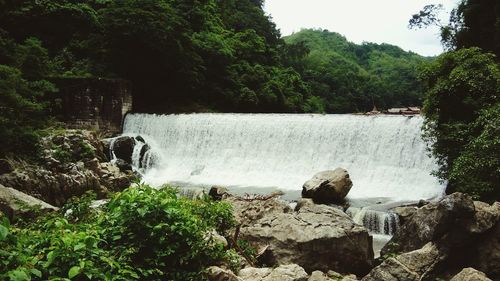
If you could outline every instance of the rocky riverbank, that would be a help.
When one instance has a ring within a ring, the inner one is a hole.
[[[239,197],[228,194],[224,188],[212,188],[209,194],[215,200],[221,200],[231,203],[238,225],[231,237],[221,237],[227,247],[237,245],[234,241],[243,240],[254,250],[253,258],[249,259],[240,251],[243,267],[238,271],[231,271],[225,264],[215,264],[206,270],[209,281],[300,280],[317,281],[340,280],[432,280],[441,279],[458,281],[463,280],[500,280],[500,203],[489,204],[472,200],[469,196],[459,193],[449,195],[436,202],[425,202],[413,207],[399,207],[394,211],[400,216],[399,225],[392,239],[382,250],[382,257],[374,259],[373,238],[365,227],[355,223],[347,213],[344,199],[352,185],[348,172],[340,168],[333,171],[320,172],[304,184],[301,200],[292,208],[289,203],[279,199],[279,195]],[[56,210],[71,197],[81,195],[90,190],[96,192],[102,199],[111,191],[119,191],[129,186],[134,176],[131,167],[133,154],[140,159],[144,157],[148,147],[140,137],[121,137],[112,141],[101,141],[93,132],[70,130],[51,135],[42,140],[42,164],[38,166],[24,165],[10,161],[0,162],[0,210],[10,217],[27,214],[26,206],[36,206],[48,212]],[[140,151],[134,148],[137,143],[142,143]]]
[[[275,198],[244,199],[228,195],[222,197],[233,205],[235,214],[240,223],[240,237],[247,240],[257,249],[258,255],[257,263],[234,273],[221,266],[214,266],[208,270],[211,281],[229,280],[240,281],[267,280],[361,280],[365,281],[418,280],[500,280],[499,270],[500,266],[500,202],[491,205],[473,200],[465,194],[457,193],[447,196],[437,202],[429,203],[419,208],[413,207],[392,239],[383,249],[381,258],[374,260],[371,238],[366,229],[354,223],[351,218],[344,213],[340,207],[318,204],[309,199],[302,200],[295,209]]]
[[[28,164],[21,161],[10,160],[2,160],[2,168],[0,172],[0,184],[31,196],[54,206],[62,206],[71,197],[81,195],[88,191],[94,191],[100,198],[104,198],[108,192],[119,191],[129,186],[134,176],[131,170],[127,171],[121,170],[115,165],[110,162],[110,158],[105,152],[105,148],[102,142],[94,132],[82,130],[68,130],[53,133],[41,140],[41,158],[38,165]]]

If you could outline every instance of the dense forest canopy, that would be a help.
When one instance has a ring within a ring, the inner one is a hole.
[[[421,96],[415,77],[415,66],[423,59],[417,55],[404,52],[395,46],[368,44],[357,46],[334,34],[322,36],[320,31],[304,31],[287,38],[285,43],[275,25],[262,9],[263,1],[242,0],[202,1],[185,0],[169,1],[134,0],[120,1],[70,1],[66,0],[48,1],[24,1],[0,1],[0,15],[1,39],[3,43],[22,44],[37,42],[41,52],[37,62],[42,69],[24,69],[23,78],[34,79],[56,76],[77,76],[120,77],[131,81],[136,94],[134,110],[146,112],[169,112],[205,110],[232,112],[320,112],[339,113],[370,110],[374,102],[381,107],[419,104]],[[12,66],[12,57],[18,55],[14,50],[0,58],[0,64]],[[289,55],[303,40],[307,47],[293,57]]]
[[[286,59],[301,75],[304,80],[309,86],[312,94],[322,100],[322,110],[331,113],[363,112],[372,109],[374,105],[383,109],[400,106],[418,106],[422,103],[423,93],[417,78],[417,67],[423,62],[430,60],[414,53],[407,52],[396,46],[385,44],[364,43],[360,45],[349,42],[346,38],[339,34],[325,30],[314,30],[306,29],[285,38],[286,48],[293,50],[293,56]],[[302,58],[297,56],[299,51],[303,52]]]

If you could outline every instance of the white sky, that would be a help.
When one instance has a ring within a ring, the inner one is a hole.
[[[319,28],[337,32],[345,36],[348,40],[359,44],[364,41],[378,43],[387,43],[399,46],[404,49],[413,51],[422,55],[437,55],[443,51],[440,41],[438,28],[430,28],[418,30],[408,30],[408,22],[412,15],[416,13],[427,4],[443,4],[445,9],[442,13],[442,17],[447,22],[449,11],[456,6],[458,0],[265,0],[265,11],[270,14],[283,36],[299,31],[303,28]]]

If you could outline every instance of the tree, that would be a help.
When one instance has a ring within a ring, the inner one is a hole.
[[[470,48],[446,53],[442,55],[434,62],[422,69],[422,78],[426,83],[427,93],[424,105],[424,111],[426,118],[424,130],[424,135],[431,147],[431,151],[438,160],[440,167],[436,174],[444,180],[449,180],[447,192],[464,191],[480,199],[487,201],[498,199],[498,162],[494,158],[499,155],[493,150],[498,144],[495,128],[498,124],[498,120],[490,117],[498,111],[500,91],[500,68],[494,59],[494,55],[484,53],[478,48]]]

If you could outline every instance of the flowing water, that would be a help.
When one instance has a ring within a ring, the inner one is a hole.
[[[348,195],[348,200],[371,200],[377,203],[408,201],[415,202],[421,199],[436,199],[444,194],[444,186],[430,173],[437,168],[435,160],[429,157],[421,135],[422,117],[384,116],[286,114],[193,114],[171,115],[128,114],[124,123],[124,135],[141,135],[154,149],[141,161],[148,162],[143,169],[144,181],[155,186],[170,182],[202,186],[219,185],[255,191],[277,188],[298,196],[304,182],[318,172],[342,167],[348,170],[354,185]],[[350,213],[356,221],[369,227],[375,233],[391,235],[397,224],[397,217],[384,211],[359,208],[351,208]],[[134,165],[139,165],[140,147],[134,151]]]

